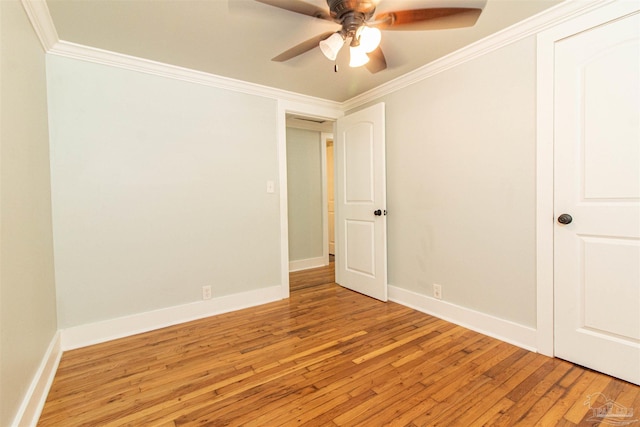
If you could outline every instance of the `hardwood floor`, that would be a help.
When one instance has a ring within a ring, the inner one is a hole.
[[[64,353],[38,426],[182,426],[186,425],[233,426],[437,426],[526,426],[623,425],[613,421],[635,421],[640,427],[640,387],[572,364],[530,352],[391,302],[385,304],[334,285],[331,267],[292,273],[289,299],[71,351]],[[607,403],[599,393],[634,415],[621,419],[622,414],[594,417],[594,409]]]

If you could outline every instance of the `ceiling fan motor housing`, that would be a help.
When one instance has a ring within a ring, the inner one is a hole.
[[[353,37],[358,28],[362,26],[365,22],[372,17],[375,11],[375,6],[373,2],[369,0],[327,0],[331,16],[336,22],[340,23],[343,27],[342,31],[344,36]]]

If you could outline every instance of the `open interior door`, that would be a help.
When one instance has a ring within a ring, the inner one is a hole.
[[[380,103],[344,117],[338,120],[335,142],[336,174],[336,283],[347,288],[383,301],[387,301],[386,197],[384,104]]]

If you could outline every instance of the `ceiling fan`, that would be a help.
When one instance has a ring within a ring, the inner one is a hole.
[[[329,11],[300,0],[255,0],[261,3],[309,16],[338,23],[342,27],[339,31],[323,33],[301,43],[274,57],[272,61],[285,62],[318,46],[329,60],[334,61],[339,51],[349,38],[350,48],[350,67],[357,67],[365,65],[370,72],[375,73],[387,68],[385,57],[380,47],[381,34],[380,30],[429,30],[468,27],[475,24],[482,10],[478,8],[427,8],[393,11],[375,14],[376,8],[380,0],[327,0]]]

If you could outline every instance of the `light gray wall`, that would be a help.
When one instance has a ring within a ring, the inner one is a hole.
[[[19,1],[3,0],[0,4],[0,39],[1,43],[0,90],[0,426],[10,426],[57,329],[52,239],[45,59],[43,50]]]
[[[274,100],[56,56],[47,56],[50,109],[53,216],[59,325],[64,328],[192,302],[200,300],[202,286],[211,284],[214,297],[280,285],[280,244],[279,195],[266,193],[266,181],[278,182],[277,133],[277,104]]]
[[[512,44],[438,74],[378,100],[386,102],[386,129],[389,284],[431,297],[433,283],[441,284],[445,301],[531,327],[536,326],[535,225],[535,41],[533,37]]]
[[[321,161],[322,149],[321,132],[315,131],[291,128],[287,128],[287,169],[289,240],[289,261],[309,259],[323,256],[323,231],[322,178]]]

